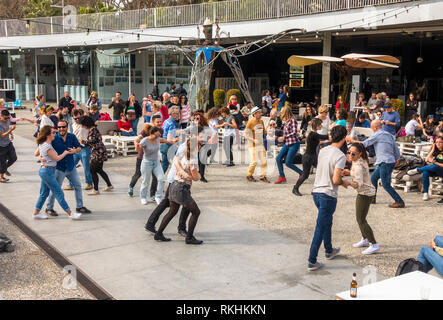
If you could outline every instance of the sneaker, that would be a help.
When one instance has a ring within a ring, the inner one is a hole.
[[[297,187],[296,189],[295,185],[292,191],[293,194],[297,196],[302,196],[302,195],[299,191]]]
[[[104,192],[109,191],[110,191],[114,189],[115,188],[111,185],[112,186],[108,186],[103,189],[103,191],[106,191]]]
[[[157,205],[161,205],[160,204],[162,200],[163,199],[157,197],[156,196],[155,201],[157,204]]]
[[[128,189],[128,195],[131,197],[133,197],[133,189],[134,188],[130,187]]]
[[[86,194],[90,195],[98,195],[101,193],[97,190],[93,190],[95,189],[92,190]]]
[[[419,172],[417,168],[407,171],[407,174],[410,175],[414,175],[419,174]]]
[[[49,217],[44,214],[40,212],[36,215],[34,213],[33,217],[34,219],[39,220],[48,219]]]
[[[47,215],[54,216],[54,217],[58,216],[58,215],[55,210],[51,209],[46,209],[45,212]]]
[[[423,196],[423,201],[428,201],[429,199],[429,194],[428,193],[424,193]]]
[[[362,254],[367,255],[372,254],[380,250],[380,249],[378,244],[371,244],[368,248],[363,251],[362,250]]]
[[[370,246],[370,244],[368,240],[363,238],[360,241],[354,244],[353,243],[353,247],[357,248],[366,247]]]
[[[71,191],[74,189],[69,186],[66,186],[62,188],[62,190],[67,191]]]
[[[280,176],[277,181],[274,182],[274,184],[279,184],[286,183],[287,181],[285,177]]]
[[[404,208],[405,206],[405,204],[403,203],[392,203],[394,204],[390,204],[389,207],[392,208]]]
[[[308,263],[308,271],[314,271],[319,269],[323,267],[325,265],[321,264],[323,263],[317,262],[314,264]]]
[[[333,248],[333,251],[330,253],[326,253],[325,256],[327,260],[331,260],[335,258],[340,252],[340,248]]]
[[[76,212],[78,213],[85,214],[91,214],[92,212],[88,209],[86,207],[82,207],[80,208],[76,208]]]
[[[443,205],[443,198],[436,203],[439,205]]]
[[[147,199],[143,198],[141,200],[141,204],[143,205],[147,205],[148,203]]]
[[[85,190],[89,190],[93,189],[93,186],[90,184],[86,184],[85,189]]]
[[[199,245],[203,243],[203,241],[202,240],[198,240],[193,236],[189,238],[186,238],[185,242],[187,243],[185,244]]]
[[[206,183],[208,183],[208,181],[205,177],[201,177],[200,181]]]
[[[251,182],[256,182],[258,181],[254,178],[252,177],[254,176],[247,176],[246,179]]]
[[[145,226],[145,230],[154,234],[156,233],[156,231],[155,226],[149,223],[148,222]]]
[[[260,177],[260,181],[267,183],[271,183],[270,182],[266,177],[262,177],[261,179]]]
[[[178,234],[181,235],[181,236],[186,238],[187,236],[188,235],[186,230],[178,230]]]
[[[164,237],[164,235],[163,234],[159,234],[158,231],[154,236],[154,240],[161,242],[167,242],[172,240],[169,238]]]
[[[73,220],[79,220],[81,218],[82,214],[78,212],[71,212],[71,215],[70,213],[69,218],[71,218]]]

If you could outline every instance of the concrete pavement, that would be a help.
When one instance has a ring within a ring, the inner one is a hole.
[[[87,196],[84,191],[84,204],[94,212],[90,215],[84,215],[80,221],[70,221],[56,203],[55,208],[60,215],[45,221],[32,220],[32,212],[38,196],[40,181],[38,174],[39,165],[33,155],[36,145],[28,140],[16,135],[14,143],[19,159],[11,170],[11,183],[0,185],[1,202],[117,299],[333,299],[334,293],[343,291],[349,286],[353,271],[362,276],[361,267],[349,263],[343,258],[327,261],[324,269],[313,272],[306,271],[309,246],[300,244],[289,238],[270,231],[260,229],[250,224],[211,210],[209,198],[201,206],[201,215],[196,230],[196,237],[206,242],[200,246],[188,246],[176,232],[178,217],[173,219],[165,232],[166,236],[172,237],[173,241],[159,244],[143,227],[148,216],[154,208],[154,203],[143,207],[137,198],[132,199],[127,196],[127,187],[130,177],[108,172],[115,189],[111,192],[103,192],[98,196]],[[65,192],[70,207],[75,209],[74,192]],[[324,252],[322,248],[318,259],[324,262]],[[100,190],[105,186],[101,180]],[[81,180],[83,175],[80,168]]]

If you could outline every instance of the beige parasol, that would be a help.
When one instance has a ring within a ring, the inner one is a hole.
[[[288,59],[287,61],[290,66],[307,66],[323,62],[342,62],[343,60],[344,59],[334,57],[324,56],[304,56],[294,55],[289,58]]]
[[[351,53],[341,57],[345,62],[349,66],[356,68],[396,68],[400,67],[391,63],[400,63],[400,60],[392,56],[386,55],[381,55],[361,54]]]

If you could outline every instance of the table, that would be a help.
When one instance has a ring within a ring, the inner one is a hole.
[[[116,147],[116,151],[126,157],[128,153],[138,153],[135,149],[135,145],[134,143],[137,137],[138,136],[114,136],[111,138]]]
[[[427,274],[419,271],[415,271],[403,275],[367,285],[366,286],[358,287],[356,298],[351,298],[350,295],[349,289],[343,292],[335,294],[335,297],[340,300],[421,300],[421,292],[422,288],[430,288],[429,300],[443,300],[443,279],[433,276]]]

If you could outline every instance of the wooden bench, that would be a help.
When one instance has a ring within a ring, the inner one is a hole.
[[[137,154],[138,152],[135,148],[135,143],[134,143],[137,137],[135,136],[129,136],[131,137],[123,136],[112,136],[112,141],[116,148],[116,153],[121,155],[126,156],[129,154]]]

